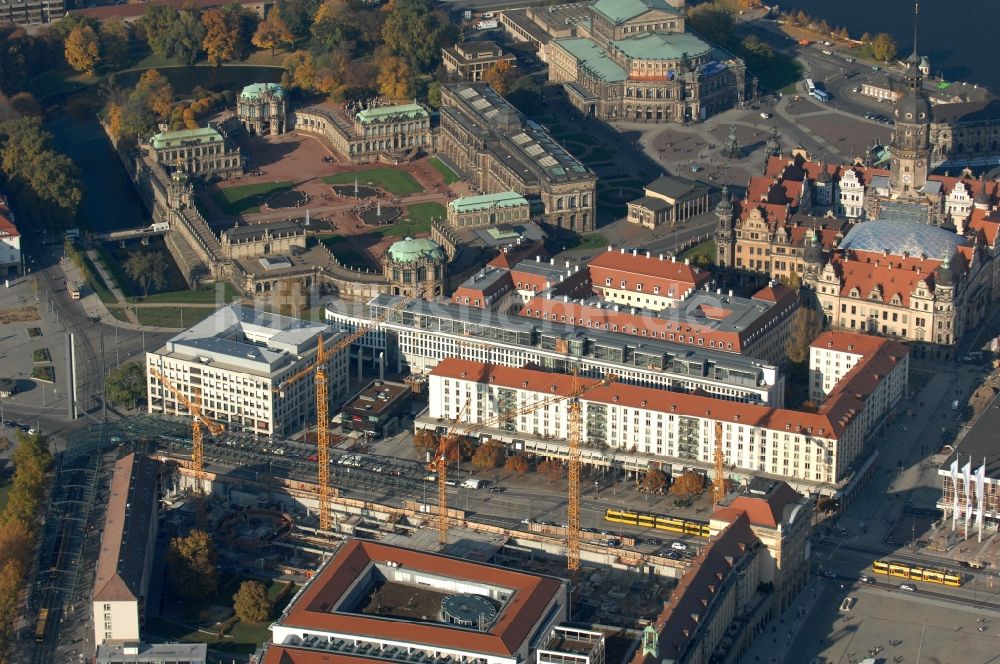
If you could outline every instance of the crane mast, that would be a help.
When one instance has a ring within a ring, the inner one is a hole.
[[[715,422],[714,469],[713,504],[718,505],[726,495],[724,483],[724,471],[723,436],[723,427],[721,422]]]

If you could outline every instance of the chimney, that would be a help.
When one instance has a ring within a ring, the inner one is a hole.
[[[540,255],[536,255],[535,259],[537,263],[538,262],[541,262],[541,258]]]
[[[554,265],[554,258],[550,258],[550,265]]]
[[[651,258],[651,255],[649,251],[646,252],[646,257],[647,259]]]
[[[731,299],[733,296],[733,291],[730,289],[728,292],[728,295]]]
[[[632,250],[632,254],[633,256],[637,256],[637,250],[633,248]]]
[[[685,259],[684,262],[685,266],[689,266],[690,264],[690,263],[689,259]]]
[[[675,257],[672,253],[671,258],[671,263],[675,263],[676,261]]]
[[[570,262],[567,260],[565,263],[566,268],[569,268],[570,266]]]
[[[659,259],[661,262],[664,258],[663,254],[661,252],[659,255]]]
[[[613,247],[610,245],[607,246],[607,251],[609,251],[609,252],[613,250]]]
[[[625,254],[625,248],[623,247],[620,248],[620,253],[623,254]]]

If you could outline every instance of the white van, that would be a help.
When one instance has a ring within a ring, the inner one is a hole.
[[[462,482],[462,487],[476,490],[481,489],[488,485],[488,483],[486,480],[476,479],[467,479]]]

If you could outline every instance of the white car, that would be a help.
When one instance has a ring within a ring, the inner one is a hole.
[[[772,116],[772,114],[768,112],[760,112],[760,117],[764,119],[770,119]]]
[[[671,549],[679,551],[686,551],[688,547],[686,543],[676,541],[671,544]]]
[[[914,592],[916,591],[916,587],[912,585],[908,584],[901,584],[898,588],[902,591],[910,592]]]

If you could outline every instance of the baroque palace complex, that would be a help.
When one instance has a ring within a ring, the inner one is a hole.
[[[743,200],[731,200],[727,190],[716,208],[718,265],[749,275],[759,275],[807,286],[831,327],[875,334],[910,342],[917,355],[946,355],[984,320],[1000,293],[1000,211],[1000,183],[975,177],[967,170],[956,176],[929,174],[932,155],[930,132],[934,112],[924,91],[919,58],[914,54],[907,60],[906,89],[895,101],[888,171],[860,163],[835,165],[813,160],[802,148],[783,156],[775,136],[768,142],[761,174],[751,177]]]

